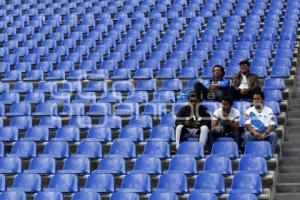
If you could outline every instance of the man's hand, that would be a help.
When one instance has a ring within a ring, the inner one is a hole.
[[[215,89],[219,87],[219,83],[212,83],[211,86],[214,90]]]
[[[248,93],[250,91],[247,89],[242,89],[241,88],[240,93],[244,95]]]

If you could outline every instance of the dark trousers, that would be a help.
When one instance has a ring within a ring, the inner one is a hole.
[[[196,82],[194,85],[194,90],[196,94],[198,99],[202,100],[206,100],[208,99],[208,95],[210,91],[200,82]],[[208,100],[215,100],[219,101],[223,98],[222,97],[226,95],[224,90],[218,89],[213,89],[214,97],[215,98],[211,98]]]
[[[253,94],[257,91],[261,89],[260,87],[255,88],[248,90],[250,91],[246,94],[242,94],[240,93],[240,89],[237,89],[233,86],[232,85],[229,89],[229,93],[228,94],[235,100],[241,100],[243,99],[248,100],[252,100]]]
[[[234,140],[238,145],[239,147],[240,145],[240,133],[239,131],[236,131],[232,132],[227,132],[229,133],[221,132],[217,133],[215,132],[210,134],[210,141],[212,145],[218,138],[223,137],[230,137],[234,139]]]

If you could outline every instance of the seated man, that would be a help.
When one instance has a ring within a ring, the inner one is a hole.
[[[274,154],[277,143],[277,136],[275,132],[272,131],[275,129],[275,117],[271,108],[268,107],[263,105],[264,99],[264,93],[261,91],[256,91],[253,96],[253,106],[246,110],[245,115],[246,119],[245,123],[247,131],[243,136],[245,145],[248,141],[250,141],[257,140],[255,141],[265,140],[269,141],[271,143],[272,151]]]
[[[213,68],[213,79],[207,80],[206,80],[202,83],[197,81],[194,85],[194,89],[196,93],[198,98],[201,99],[221,100],[221,99],[229,88],[230,84],[230,81],[223,78],[225,74],[224,68],[220,65],[215,65]]]
[[[211,133],[212,144],[217,138],[222,137],[232,137],[239,146],[240,140],[239,124],[240,118],[240,112],[236,109],[232,107],[233,101],[233,99],[228,96],[224,96],[221,101],[222,107],[216,110],[213,115],[212,129]]]
[[[248,60],[244,60],[239,63],[240,67],[240,70],[238,74],[234,75],[232,82],[232,86],[230,88],[230,94],[233,96],[234,100],[247,99],[251,100],[252,97],[255,91],[260,90],[259,80],[256,74],[250,72],[249,67],[250,69],[250,63]]]
[[[189,104],[180,108],[180,109],[176,115],[176,122],[175,120],[176,128],[176,148],[178,149],[180,143],[183,141],[187,140],[189,138],[199,138],[199,142],[200,142],[205,146],[207,140],[209,129],[211,124],[211,120],[210,115],[208,111],[204,106],[200,105],[198,98],[197,98],[195,93],[191,92],[188,96],[188,100]]]

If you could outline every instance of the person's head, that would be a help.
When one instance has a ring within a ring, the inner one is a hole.
[[[220,65],[215,65],[212,70],[214,78],[218,79],[222,79],[224,77],[225,73],[225,72],[224,68]]]
[[[197,97],[196,93],[192,92],[190,94],[189,92],[188,99],[189,104],[190,104],[194,107],[196,107],[199,102],[198,98]]]
[[[233,98],[230,96],[226,96],[222,98],[221,102],[223,110],[228,111],[226,112],[230,112],[233,102]]]
[[[259,90],[255,92],[254,93],[252,98],[253,102],[253,106],[254,105],[256,109],[261,109],[263,106],[264,99],[265,97],[263,92]]]
[[[250,66],[250,62],[248,60],[244,60],[239,63],[240,68],[240,72],[243,74],[245,74],[249,72]]]

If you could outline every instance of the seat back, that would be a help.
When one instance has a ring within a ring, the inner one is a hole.
[[[6,191],[0,194],[0,200],[26,200],[26,196],[25,192],[21,191]]]
[[[151,191],[151,181],[150,176],[146,174],[141,174],[135,173],[133,174],[127,174],[123,179],[121,185],[121,190],[124,189],[130,189],[130,191],[135,192],[150,193]]]
[[[153,192],[150,197],[149,200],[158,200],[162,199],[167,200],[178,200],[178,195],[177,197],[176,193],[168,192]]]
[[[84,141],[80,143],[77,148],[76,153],[75,155],[88,157],[89,158],[98,158],[102,157],[102,147],[101,143],[100,143],[96,141]]]
[[[109,156],[105,157],[100,161],[96,171],[96,173],[103,173],[120,174],[125,174],[126,170],[125,161],[122,157],[114,156]]]
[[[234,177],[232,183],[231,190],[232,188],[232,193],[242,193],[247,193],[258,194],[262,193],[262,180],[259,174],[257,173],[243,171],[239,171]]]
[[[232,159],[235,159],[239,157],[239,152],[237,143],[236,143],[233,141],[218,141],[213,144],[212,151],[211,153],[217,155],[227,156]]]
[[[206,200],[217,200],[218,198],[216,194],[212,193],[207,193],[195,190],[196,191],[191,192],[188,198],[188,200],[199,200],[197,199]]]
[[[93,192],[79,191],[81,192],[77,192],[73,195],[72,200],[101,200],[101,198],[100,194],[96,193],[97,192]]]
[[[100,174],[96,173],[94,174],[90,174],[86,181],[84,188],[91,190],[89,191],[100,192],[114,192],[115,185],[114,184],[114,179],[113,175],[109,174]]]
[[[110,200],[121,200],[119,199],[126,200],[138,200],[140,199],[138,194],[137,193],[127,192],[123,192],[119,191],[114,193],[113,193],[110,198]]]
[[[154,142],[150,141],[145,145],[143,154],[145,155],[149,155],[161,158],[166,158],[170,157],[170,149],[169,144],[168,142],[156,141]]]
[[[29,165],[28,170],[24,170],[24,173],[38,173],[43,174],[41,173],[50,174],[55,173],[56,169],[56,162],[54,158],[50,157],[34,157],[36,158],[32,158]]]
[[[114,141],[110,149],[109,155],[116,155],[121,156],[125,158],[129,158],[136,157],[136,148],[134,143],[130,141]]]
[[[63,200],[63,194],[61,192],[49,191],[41,191],[43,192],[39,192],[35,194],[34,200],[46,200],[44,199],[51,200]]]
[[[215,155],[210,155],[206,160],[204,166],[204,171],[211,171],[223,174],[223,175],[227,175],[232,174],[232,165],[231,161],[228,157]]]
[[[76,175],[74,174],[54,174],[54,175],[51,179],[48,188],[52,190],[50,191],[67,192],[76,192],[78,189],[78,180]]]
[[[183,141],[185,142],[180,143],[177,154],[184,155],[189,155],[199,159],[204,157],[204,149],[203,144],[197,141]]]
[[[249,154],[245,154],[247,155],[243,156],[240,162],[239,167],[239,171],[245,171],[259,173],[260,175],[264,175],[268,174],[268,167],[267,162],[265,159],[265,158]]]
[[[217,194],[221,194],[225,193],[225,187],[224,178],[222,174],[213,172],[208,172],[204,171],[197,176],[195,183],[195,189],[196,189],[203,192],[209,192]]]
[[[133,171],[132,169],[131,173],[139,173],[156,174],[161,174],[162,172],[162,168],[161,161],[159,158],[152,156],[154,157],[148,156],[140,156],[142,157],[138,157],[133,167]]]
[[[157,188],[158,190],[162,189],[163,190],[167,189],[169,192],[182,193],[186,193],[188,192],[187,179],[185,175],[180,173],[175,173],[169,174],[171,173],[164,173],[160,178],[158,182]]]
[[[196,160],[192,157],[184,156],[176,155],[178,156],[173,157],[169,165],[168,172],[169,173],[176,173],[193,174],[197,174],[197,164]]]
[[[246,143],[245,150],[244,154],[246,155],[249,154],[257,156],[260,156],[265,158],[268,159],[272,158],[272,153],[271,144],[267,141],[250,141]]]
[[[12,190],[20,190],[26,192],[37,192],[41,190],[42,186],[42,180],[40,175],[39,174],[35,174],[21,173],[22,174],[18,174],[15,178],[12,186]]]

